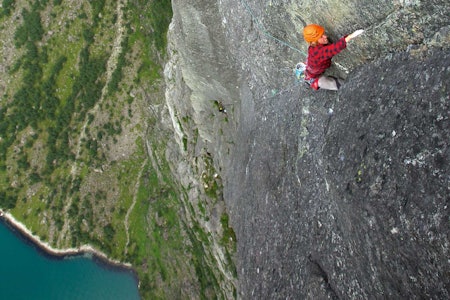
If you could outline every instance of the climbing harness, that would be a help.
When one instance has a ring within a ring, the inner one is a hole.
[[[314,78],[308,77],[308,75],[306,73],[306,64],[301,62],[299,63],[298,63],[294,69],[294,74],[298,81],[302,81],[309,85],[309,86],[315,90],[317,90],[319,89],[318,82],[318,78]]]
[[[319,89],[318,84],[318,78],[308,78],[307,74],[305,73],[306,71],[306,64],[302,62],[301,62],[297,64],[293,71],[294,71],[295,76],[298,81],[302,81],[311,86],[314,90],[318,90]]]

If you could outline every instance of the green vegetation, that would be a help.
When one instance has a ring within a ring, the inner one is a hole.
[[[222,215],[220,220],[222,225],[223,231],[222,243],[227,244],[229,244],[233,247],[233,251],[235,251],[235,245],[236,237],[233,228],[229,226],[229,218],[227,214],[226,213],[222,214]]]
[[[14,9],[14,5],[15,1],[13,0],[3,0],[2,3],[2,7],[0,11],[0,18],[4,16],[10,16],[13,9]]]
[[[221,180],[213,165],[213,161],[210,155],[205,155],[203,159],[204,159],[205,165],[205,170],[203,171],[202,178],[206,194],[213,199],[217,199],[218,195],[222,193]]]
[[[159,52],[163,57],[165,54],[165,50],[167,42],[166,37],[168,29],[172,16],[172,9],[170,0],[151,1],[139,0],[130,1],[129,7],[130,7],[129,17],[132,18],[131,23],[134,25],[135,31],[130,37],[129,42],[132,46],[136,41],[142,43],[141,54],[141,64],[139,68],[137,77],[135,80],[137,84],[146,80],[152,81],[160,79],[161,66],[155,53]]]
[[[34,233],[56,247],[76,247],[88,243],[115,259],[132,263],[139,276],[141,293],[144,299],[176,298],[181,296],[187,282],[198,290],[202,299],[221,295],[220,284],[223,279],[213,265],[214,259],[210,252],[213,242],[212,236],[195,218],[208,220],[211,207],[199,201],[200,215],[187,200],[187,192],[174,179],[165,156],[169,133],[163,133],[158,126],[159,120],[146,114],[148,105],[158,106],[163,102],[161,76],[165,53],[167,32],[172,13],[170,0],[155,1],[129,0],[120,19],[117,13],[117,2],[106,0],[84,2],[73,7],[63,7],[61,0],[45,1],[33,1],[29,4],[11,0],[3,0],[0,16],[2,22],[9,21],[13,13],[21,15],[19,20],[14,20],[15,28],[2,28],[2,34],[12,47],[15,56],[3,52],[8,73],[4,74],[7,85],[0,104],[0,208],[8,210]],[[222,193],[221,179],[214,171],[212,157],[205,157],[206,164],[203,183],[207,185],[206,192],[212,203],[217,203]],[[231,257],[235,247],[232,229],[222,221],[223,244],[231,270],[235,269]],[[118,50],[113,47],[117,32],[113,28],[120,25],[125,31]],[[184,141],[186,150],[196,143],[187,137]],[[183,214],[189,208],[194,219],[187,219]],[[191,139],[198,139],[198,131],[192,130]],[[189,126],[189,117],[185,117],[183,125]]]
[[[150,21],[149,23],[154,32],[152,36],[153,42],[158,51],[164,54],[167,43],[166,39],[167,35],[167,31],[171,20],[172,14],[172,8],[170,0],[163,0],[159,1],[152,1],[148,4],[150,5],[149,10],[152,12],[150,16]]]
[[[108,84],[108,90],[109,96],[110,96],[118,92],[119,86],[119,84],[123,78],[123,70],[126,65],[127,62],[126,57],[126,53],[131,50],[131,48],[128,42],[128,38],[126,37],[122,43],[121,48],[122,46],[122,50],[119,55],[117,65]]]

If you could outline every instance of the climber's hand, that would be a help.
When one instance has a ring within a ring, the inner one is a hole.
[[[349,35],[345,38],[346,42],[347,42],[356,37],[362,34],[365,31],[362,29],[358,29],[360,30],[357,30],[351,34]]]

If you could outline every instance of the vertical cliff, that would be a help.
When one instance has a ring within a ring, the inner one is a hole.
[[[228,213],[237,238],[236,256],[238,296],[245,299],[254,298],[286,299],[449,298],[448,268],[449,164],[449,152],[450,6],[447,1],[309,1],[273,0],[257,1],[235,0],[172,0],[174,15],[169,34],[171,58],[166,67],[168,119],[173,125],[178,145],[171,150],[180,179],[187,186],[195,182],[199,188],[186,197],[193,203],[209,188],[202,180],[204,161],[210,161],[223,187],[224,202],[206,204],[211,211]],[[305,59],[306,46],[301,37],[302,27],[309,23],[319,23],[325,26],[329,36],[334,39],[360,28],[366,29],[364,35],[350,42],[347,49],[336,57],[331,72],[347,80],[340,92],[313,91],[293,79],[292,66]],[[209,221],[200,224],[211,232],[215,230]],[[193,215],[201,214],[194,204]],[[218,247],[216,259],[223,254]],[[219,262],[219,272],[225,266]]]

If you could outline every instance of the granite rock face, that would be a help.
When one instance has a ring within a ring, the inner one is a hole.
[[[407,53],[394,55],[389,59],[381,59],[354,72],[338,96],[330,97],[331,92],[314,93],[302,86],[280,96],[255,112],[254,125],[247,144],[236,157],[235,176],[229,183],[229,197],[237,202],[233,204],[234,219],[238,237],[240,282],[243,298],[273,298],[322,299],[327,298],[360,299],[383,297],[391,299],[412,298],[448,299],[448,274],[449,160],[450,108],[448,95],[449,85],[447,78],[450,74],[449,53],[439,51],[420,61]]]
[[[446,1],[317,1],[173,0],[174,17],[169,36],[171,59],[166,68],[167,103],[182,155],[179,166],[184,165],[204,150],[211,156],[223,182],[225,204],[238,241],[236,254],[238,297],[245,299],[361,299],[379,298],[398,299],[449,299],[449,274],[450,126],[450,4]],[[301,30],[306,23],[319,23],[325,25],[330,36],[335,39],[358,28],[365,28],[365,34],[348,44],[348,48],[336,57],[331,72],[347,79],[340,92],[313,91],[295,79],[291,71],[296,62],[304,60],[305,45],[301,38]],[[178,168],[181,177],[191,176],[194,182],[197,175],[193,167]],[[180,130],[177,117],[189,116],[189,125]],[[183,147],[183,139],[193,143],[192,148]],[[217,103],[223,104],[226,111],[218,110]]]

